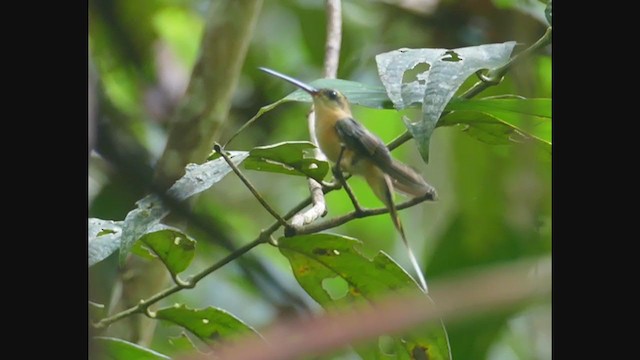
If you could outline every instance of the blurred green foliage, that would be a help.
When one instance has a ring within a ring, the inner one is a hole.
[[[426,270],[429,281],[474,268],[551,253],[551,159],[531,142],[494,145],[481,142],[457,127],[438,127],[431,138],[429,164],[425,165],[413,140],[393,151],[393,155],[417,169],[438,190],[439,200],[400,211],[408,239]],[[209,2],[200,0],[159,0],[143,2],[119,0],[89,0],[89,38],[90,60],[97,70],[102,101],[100,112],[150,153],[149,167],[157,161],[171,126],[166,121],[179,102],[198,54]],[[343,1],[343,36],[338,78],[380,87],[374,55],[399,48],[456,48],[492,42],[515,41],[530,45],[542,35],[547,25],[542,2],[522,0],[440,1],[417,10],[401,6],[399,1]],[[218,141],[223,143],[262,107],[284,97],[292,91],[291,85],[267,77],[257,67],[266,66],[307,81],[321,77],[326,24],[323,1],[288,0],[279,2],[265,1],[226,123]],[[453,359],[550,359],[550,300],[546,303],[515,308],[446,325]],[[215,307],[226,311],[253,328],[265,326],[295,309],[277,289],[261,286],[264,280],[250,278],[244,268],[234,261],[200,282],[194,290],[180,292],[159,304],[167,307],[180,302],[192,308]],[[227,176],[192,203],[195,212],[210,219],[237,247],[247,243],[274,221],[233,174]],[[89,217],[120,221],[148,191],[103,161],[100,146],[90,157],[90,190]],[[308,104],[291,102],[282,105],[265,114],[233,141],[228,150],[250,151],[254,147],[308,139],[306,117]],[[499,85],[486,89],[480,97],[515,94],[531,98],[551,97],[551,60],[548,48],[516,66]],[[331,231],[361,240],[360,252],[371,259],[382,249],[405,269],[411,268],[399,238],[386,215],[354,220]],[[305,177],[245,170],[245,175],[281,214],[309,195]],[[299,286],[287,258],[274,247],[262,244],[250,253],[289,291],[315,310],[320,308]],[[109,309],[118,290],[116,253],[89,269],[89,299]],[[387,143],[405,131],[400,111],[380,110],[354,105],[354,116]],[[229,252],[196,229],[181,229],[198,242],[194,260],[186,272],[194,273],[221,259]],[[180,353],[173,344],[182,335],[180,327],[161,325],[155,332],[150,348],[171,356]],[[352,211],[352,205],[342,190],[327,195],[328,216],[337,216]],[[349,181],[357,197],[366,208],[382,206],[363,180],[356,178]],[[322,284],[338,297],[344,284]],[[459,93],[470,87],[477,79],[471,78],[464,82]],[[126,345],[107,340],[113,347],[129,351]],[[345,352],[339,358],[357,358],[356,353]]]

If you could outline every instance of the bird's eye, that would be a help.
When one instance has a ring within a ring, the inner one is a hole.
[[[338,98],[338,94],[337,91],[333,90],[329,90],[327,94],[328,98],[332,100],[336,100]]]

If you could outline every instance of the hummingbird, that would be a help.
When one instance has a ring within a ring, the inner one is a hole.
[[[408,252],[409,258],[418,276],[422,289],[426,292],[428,288],[424,276],[407,240],[393,199],[394,191],[415,197],[425,197],[430,200],[434,200],[438,197],[435,188],[426,182],[423,177],[413,169],[394,158],[382,140],[367,129],[353,117],[348,100],[342,93],[334,89],[326,88],[317,89],[301,81],[268,68],[260,67],[259,69],[294,85],[311,95],[315,113],[315,131],[320,151],[336,166],[332,168],[335,177],[346,186],[342,171],[363,177],[376,196],[382,201],[388,210],[395,228],[399,233]],[[355,201],[356,211],[360,211]]]

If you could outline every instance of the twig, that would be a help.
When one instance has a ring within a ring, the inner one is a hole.
[[[214,146],[214,150],[220,154],[225,160],[234,172],[251,192],[254,196],[261,204],[280,224],[286,228],[290,226],[262,197],[255,188],[249,181],[240,171],[230,158],[226,155],[217,142]]]
[[[354,219],[384,214],[389,212],[389,208],[383,207],[385,208],[367,209],[363,209],[354,211],[339,217],[333,218],[323,222],[310,224],[306,226],[300,227],[295,229],[295,235],[310,234],[336,227]],[[433,200],[432,195],[428,193],[420,197],[416,197],[409,200],[396,206],[397,211],[410,207],[427,200]]]

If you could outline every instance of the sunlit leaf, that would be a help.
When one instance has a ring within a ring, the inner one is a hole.
[[[290,175],[307,176],[315,179],[320,182],[329,170],[329,164],[325,161],[313,158],[307,152],[316,148],[312,143],[304,141],[290,141],[267,146],[257,147],[251,150],[249,158],[245,160],[244,165],[245,169],[281,173]]]
[[[140,242],[146,244],[160,259],[171,273],[175,275],[185,270],[191,262],[195,254],[196,241],[190,238],[178,229],[168,227],[168,226],[159,225],[157,230],[149,232],[144,235],[140,238]]]
[[[129,360],[133,359],[140,360],[156,360],[160,359],[165,360],[170,360],[171,358],[155,351],[136,344],[121,339],[109,337],[94,337],[94,339],[102,348],[107,358],[115,360]]]
[[[507,62],[516,42],[507,42],[498,44],[488,44],[451,50],[443,49],[401,49],[377,55],[378,72],[390,98],[396,108],[401,109],[418,102],[422,102],[422,116],[420,120],[414,122],[404,117],[406,127],[415,139],[424,162],[428,162],[430,138],[445,107],[465,80],[470,76],[480,70],[497,68]],[[404,79],[405,72],[414,70],[419,64],[428,64],[415,75],[416,80],[407,83]],[[422,98],[418,97],[422,92]]]
[[[378,253],[372,260],[365,257],[355,248],[361,243],[356,239],[338,235],[321,233],[309,235],[279,238],[278,243],[279,250],[289,260],[295,277],[308,294],[324,307],[330,307],[374,300],[391,292],[408,292],[419,291],[419,286],[402,268],[383,252]],[[427,349],[429,359],[450,359],[444,327],[439,324],[430,327],[429,331],[425,331],[407,336],[406,349],[408,353],[413,353],[417,347]],[[327,280],[333,281],[337,278],[342,279],[347,285],[348,291],[327,290]]]
[[[199,309],[191,309],[183,305],[177,305],[175,306],[161,309],[156,312],[156,318],[170,322],[183,327],[205,342],[211,343],[219,339],[226,339],[253,332],[257,334],[253,329],[234,316],[221,309],[210,307]]]
[[[88,233],[88,265],[89,267],[105,259],[119,248],[120,244],[122,229],[122,221],[117,221],[105,220],[94,218],[89,218]]]

